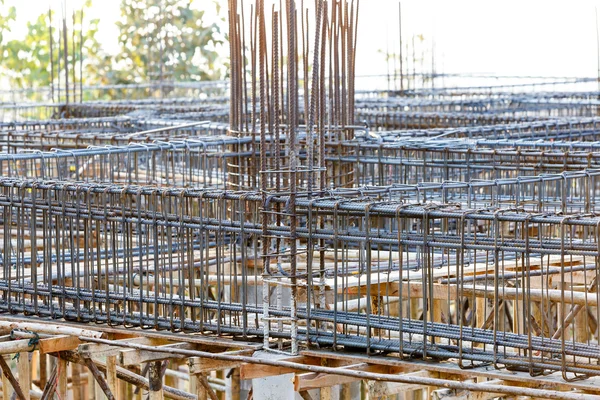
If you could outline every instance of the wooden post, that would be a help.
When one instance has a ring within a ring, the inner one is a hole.
[[[233,400],[240,400],[240,370],[239,368],[235,368],[231,370],[230,385],[230,399]]]
[[[149,373],[149,400],[163,400],[164,398],[163,390],[161,368],[162,370],[162,361],[154,361],[150,363]]]
[[[57,378],[57,368],[56,364],[55,364],[50,374],[50,379],[48,379],[46,384],[44,387],[42,395],[42,399],[49,398],[50,395],[54,392],[56,388]]]
[[[332,398],[332,389],[329,385],[329,387],[321,387],[320,390],[320,399],[323,400],[327,400]],[[321,365],[326,367],[328,363],[326,359],[322,359],[321,361]],[[378,307],[380,303],[379,300],[381,299],[377,297],[377,301],[376,306]],[[375,297],[372,297],[372,303],[374,303]],[[376,333],[379,334],[379,332]],[[378,309],[377,312],[379,311]]]
[[[216,372],[216,378],[220,379],[224,379],[224,372],[223,370],[219,370],[217,371]],[[219,400],[225,400],[225,394],[227,393],[221,392],[217,392],[217,397],[218,395]]]
[[[130,385],[128,390],[131,394],[131,396],[126,399],[132,398],[133,399],[142,400],[143,396],[142,390],[137,390],[137,387],[132,387],[134,386]],[[145,376],[148,374],[144,374],[141,366],[132,366],[130,369],[135,373],[141,376]]]
[[[31,379],[30,362],[29,357],[29,353],[21,353],[18,360],[18,374],[19,384],[21,387],[23,394],[25,400],[30,400]]]
[[[107,382],[111,392],[116,396],[120,395],[117,387],[117,377],[116,360],[116,356],[108,356],[106,358],[107,374],[106,372]]]
[[[207,392],[202,382],[203,373],[199,373],[197,374],[190,374],[190,391],[197,396],[197,400],[207,400]]]
[[[19,400],[24,400],[25,396],[18,381],[15,377],[11,369],[6,360],[7,357],[10,363],[10,356],[2,356],[0,359],[0,366],[2,370],[3,382],[3,391],[4,399],[12,399],[12,393],[14,392],[16,396]],[[27,358],[27,352],[25,356]]]
[[[475,301],[476,319],[476,326],[480,328],[482,328],[484,325],[487,319],[487,314],[490,310],[486,310],[486,307],[487,299],[482,297],[477,297]]]
[[[3,372],[2,377],[2,391],[3,395],[2,399],[4,400],[11,399],[12,393],[12,388],[8,380],[7,376]],[[6,363],[5,356],[0,355],[0,358],[1,356],[3,362]]]
[[[103,399],[104,395],[109,400],[115,400],[114,396],[109,387],[104,377],[92,359],[88,358],[83,358],[84,363],[88,368],[89,372],[99,386],[100,386],[102,394],[96,390],[96,400]]]
[[[39,374],[40,388],[44,388],[46,386],[47,382],[47,355],[43,354],[38,351],[39,359]]]
[[[132,398],[132,394],[128,394],[128,389],[130,385],[126,382],[122,380],[118,380],[118,398],[121,400],[131,399]]]
[[[351,400],[351,385],[350,383],[346,383],[341,386],[341,389],[340,400]]]
[[[39,370],[38,370],[40,354],[39,351],[33,351],[32,355],[30,362],[31,367],[32,366],[30,369],[30,378],[32,381],[40,379],[39,378]]]
[[[558,312],[558,316],[557,320],[560,321],[564,321],[569,314],[570,311],[573,306],[570,302],[566,302],[563,304],[557,303],[556,305]],[[565,329],[562,333],[565,341],[571,340],[572,336],[572,329]],[[560,290],[562,284],[562,286],[567,294],[571,289],[570,283],[564,283],[564,282],[557,285]],[[559,326],[562,324],[559,321]]]
[[[584,306],[584,309],[577,314],[573,323],[574,324],[575,340],[579,342],[584,343],[589,339],[588,330],[588,315]]]
[[[57,393],[60,399],[67,399],[67,379],[68,375],[67,368],[67,361],[63,359],[59,358],[58,361],[57,373],[58,375],[58,382]]]
[[[175,363],[170,360],[165,360],[162,368],[166,372],[163,374],[164,378],[164,382],[165,386],[176,387],[177,387],[177,379],[174,377],[166,374],[167,369],[172,369],[175,364]]]
[[[72,386],[73,400],[84,400],[84,387],[81,381],[81,369],[80,365],[75,363],[71,363],[70,366],[71,366]]]
[[[367,381],[363,380],[361,380],[360,383],[360,399],[362,400],[366,400],[367,398],[368,389],[367,386]]]

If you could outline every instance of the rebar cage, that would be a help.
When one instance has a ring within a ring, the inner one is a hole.
[[[302,37],[294,1],[269,12],[259,0],[244,18],[239,0],[230,0],[231,85],[172,85],[172,96],[191,90],[197,97],[0,105],[0,216],[1,311],[31,318],[53,318],[76,322],[262,340],[265,350],[294,354],[305,348],[347,349],[402,359],[448,360],[463,368],[485,365],[537,374],[560,372],[566,380],[599,375],[600,221],[596,196],[600,194],[598,93],[594,91],[523,92],[521,86],[422,89],[354,91],[357,4],[353,1],[318,1],[306,9],[319,22]],[[130,90],[141,93],[149,87],[138,85]],[[578,82],[552,82],[559,86]]]

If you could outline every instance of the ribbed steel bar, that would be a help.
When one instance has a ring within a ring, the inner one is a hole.
[[[596,375],[600,353],[592,342],[557,334],[560,328],[530,315],[521,323],[504,311],[493,313],[492,325],[467,317],[473,295],[491,300],[498,311],[516,307],[516,302],[597,306],[600,298],[595,290],[581,292],[555,282],[535,290],[528,285],[537,275],[565,282],[574,280],[576,269],[543,268],[547,265],[585,262],[588,266],[578,280],[598,272],[600,219],[588,214],[538,213],[507,209],[463,210],[455,205],[408,205],[402,202],[371,200],[364,198],[296,199],[297,230],[276,224],[276,217],[261,212],[262,195],[201,190],[16,180],[0,179],[0,205],[3,223],[0,240],[3,244],[2,308],[12,312],[30,312],[38,315],[160,329],[210,331],[220,334],[271,335],[263,330],[264,322],[246,315],[246,325],[241,324],[241,312],[261,316],[265,311],[260,297],[248,296],[242,306],[238,284],[247,292],[250,287],[265,283],[289,290],[292,280],[289,251],[278,255],[279,262],[251,280],[251,269],[261,266],[242,255],[261,253],[258,237],[296,238],[300,249],[322,238],[326,249],[297,254],[296,285],[303,290],[297,293],[299,328],[296,340],[421,356],[456,358],[466,363],[493,360],[502,365]],[[446,301],[442,322],[421,321],[404,308],[415,307],[415,300],[422,301],[429,286],[428,302]],[[306,306],[319,285],[335,290],[336,311]],[[293,308],[268,306],[269,318],[283,321],[283,328],[272,336],[295,339],[288,327]],[[383,307],[364,313],[366,291],[387,286],[379,295]],[[313,280],[312,263],[320,263],[319,256],[325,260],[323,282]],[[250,268],[244,283],[231,265],[245,259],[240,268]],[[522,264],[538,275],[509,274]],[[323,216],[324,226],[306,226],[315,214]],[[461,278],[483,273],[494,277],[475,282]],[[437,283],[447,276],[458,276],[460,284]],[[307,326],[315,330],[308,336],[301,334]],[[287,204],[286,196],[270,200]],[[210,287],[220,287],[216,298]],[[234,211],[224,220],[223,210]],[[595,288],[593,277],[585,285]],[[343,258],[334,257],[341,250]]]

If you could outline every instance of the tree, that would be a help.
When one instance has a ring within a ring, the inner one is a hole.
[[[10,6],[6,12],[0,13],[0,45],[4,44],[3,43],[3,37],[5,31],[10,31],[10,23],[16,19],[16,10],[14,6]],[[4,0],[0,0],[0,5],[4,6]]]
[[[32,22],[27,22],[27,32],[24,38],[15,39],[2,43],[3,55],[0,65],[0,69],[3,69],[11,87],[16,88],[35,88],[46,87],[53,83],[56,88],[59,82],[64,87],[64,36],[59,35],[59,24],[62,28],[62,23],[52,10],[49,17],[48,12],[42,13]],[[73,17],[69,17],[69,30],[67,36],[69,75],[70,85],[78,81],[83,77],[83,84],[92,84],[99,83],[98,66],[107,62],[96,37],[99,20],[94,19],[81,23],[81,15],[78,10]],[[52,39],[50,37],[50,15],[52,19],[53,30]],[[80,62],[83,58],[82,73],[80,73]],[[87,0],[85,6],[90,7],[91,0]],[[51,41],[53,49],[51,53]]]
[[[119,72],[116,83],[141,82],[156,80],[169,80],[180,81],[220,79],[223,75],[220,68],[218,47],[223,44],[225,38],[221,33],[221,24],[217,22],[209,22],[205,11],[193,8],[193,0],[121,0],[121,20],[117,23],[120,33],[121,52],[116,59],[116,65]],[[212,0],[216,13],[220,14],[220,5]],[[208,0],[202,0],[202,6],[206,9]]]

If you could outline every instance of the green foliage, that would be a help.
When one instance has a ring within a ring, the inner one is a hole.
[[[52,81],[51,73],[52,69],[51,55],[54,63],[54,84],[60,79],[64,86],[64,68],[63,37],[59,35],[58,26],[60,22],[52,11],[53,29],[52,42],[53,50],[51,54],[50,45],[50,23],[47,12],[38,16],[35,21],[27,23],[27,33],[23,39],[14,39],[2,44],[3,53],[0,67],[4,69],[11,87],[30,88],[49,86]],[[80,80],[79,63],[83,55],[83,84],[97,83],[99,80],[96,73],[96,67],[104,58],[99,44],[96,38],[99,20],[95,19],[84,23],[82,54],[79,45],[82,26],[79,20],[81,15],[77,12],[75,16],[76,21],[74,30],[69,30],[67,37],[69,73],[69,79],[72,83],[73,70],[75,66],[76,80]],[[59,66],[61,74],[58,78]],[[89,1],[85,5],[89,7]]]
[[[140,82],[152,80],[173,80],[178,81],[218,79],[222,77],[218,64],[219,58],[217,47],[223,43],[219,24],[215,22],[211,23],[206,21],[204,10],[199,10],[192,7],[192,0],[121,0],[121,20],[117,23],[120,33],[121,52],[116,59],[117,67],[120,72],[113,77],[118,82]],[[206,9],[208,3],[215,7],[217,14],[221,8],[217,2],[202,0],[202,6]]]
[[[10,31],[10,23],[16,19],[16,10],[14,6],[10,6],[5,12],[0,13],[0,46],[3,42],[4,31]],[[4,5],[4,0],[0,0],[0,5]]]
[[[24,87],[45,86],[50,83],[49,65],[50,61],[47,15],[40,15],[34,23],[28,22],[27,27],[28,32],[24,40],[12,40],[7,42],[3,47],[4,52],[3,57],[3,65],[12,84],[18,87]]]
[[[211,4],[215,9],[214,15],[221,15],[218,2],[211,0],[202,0],[203,11],[192,7],[192,0],[121,0],[121,19],[116,23],[119,30],[120,53],[113,56],[103,51],[97,38],[99,33],[99,20],[87,18],[92,0],[86,0],[84,7],[84,21],[82,25],[80,10],[75,11],[75,22],[72,15],[68,16],[68,32],[67,37],[69,76],[69,84],[73,84],[73,71],[77,84],[82,77],[83,85],[102,85],[123,84],[161,80],[187,81],[192,80],[209,80],[222,78],[224,66],[219,59],[219,46],[223,45],[225,37],[221,32],[223,17],[212,22],[205,18],[205,11]],[[49,35],[50,19],[48,12],[43,12],[33,21],[27,22],[27,32],[24,37],[2,42],[2,33],[10,30],[10,23],[16,20],[16,11],[13,6],[4,11],[0,7],[0,75],[3,83],[8,83],[10,87],[33,89],[47,87],[53,83],[55,88],[64,88],[65,81],[63,35],[59,36],[59,28],[62,29],[62,20],[53,10],[52,15],[52,40]],[[80,51],[80,36],[83,32],[83,44]],[[81,59],[83,72],[79,73]],[[0,5],[4,4],[4,0],[0,0]]]

